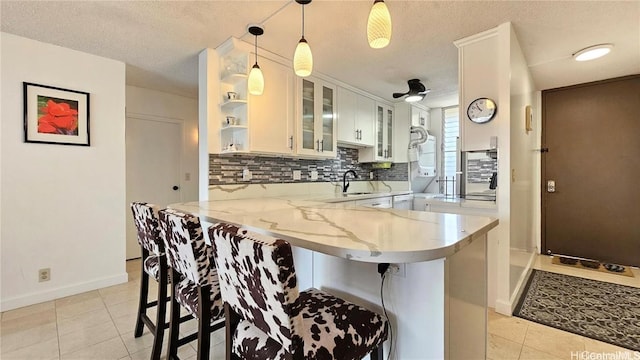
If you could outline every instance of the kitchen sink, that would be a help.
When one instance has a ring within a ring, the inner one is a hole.
[[[350,196],[365,195],[372,194],[372,192],[354,192],[350,193],[344,193],[341,195],[346,196]]]

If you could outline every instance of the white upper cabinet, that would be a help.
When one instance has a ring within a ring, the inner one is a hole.
[[[359,150],[359,162],[390,162],[394,161],[394,156],[395,152],[394,145],[394,136],[395,132],[394,125],[394,107],[380,103],[376,103],[375,108],[375,140],[373,148],[364,148]]]
[[[339,87],[337,95],[337,120],[338,128],[337,141],[342,144],[360,147],[370,147],[374,146],[375,106],[375,101],[365,96],[356,93],[345,88]]]
[[[289,67],[270,60],[261,58],[259,64],[264,75],[265,83],[263,94],[258,96],[250,95],[248,101],[250,123],[249,132],[249,148],[251,152],[262,153],[293,154],[295,149],[294,128],[294,118],[295,81],[293,70]]]
[[[336,116],[336,88],[333,84],[311,77],[299,79],[298,88],[298,112],[297,131],[298,135],[296,141],[298,154],[307,156],[325,158],[337,157]]]

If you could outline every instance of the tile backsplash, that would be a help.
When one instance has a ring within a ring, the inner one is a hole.
[[[468,160],[467,165],[467,183],[489,183],[493,173],[497,171],[497,159],[486,158],[488,159],[472,159]]]
[[[320,160],[300,159],[242,154],[220,156],[215,154],[209,154],[209,185],[252,184],[312,182],[341,182],[344,171],[353,170],[358,174],[358,180],[369,180],[369,175],[372,171],[376,181],[408,181],[408,170],[407,163],[393,163],[390,169],[373,169],[371,164],[364,164],[358,163],[358,149],[338,147],[338,157],[334,159]],[[242,172],[246,167],[252,172],[252,179],[248,181],[242,181]],[[301,180],[293,180],[293,173],[296,169],[301,172]],[[317,171],[318,175],[317,180],[311,180],[310,171]]]

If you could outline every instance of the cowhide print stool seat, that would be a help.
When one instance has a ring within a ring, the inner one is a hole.
[[[378,314],[316,289],[299,292],[291,247],[288,242],[248,231],[232,225],[220,223],[208,228],[214,250],[215,262],[220,280],[220,287],[225,305],[225,314],[227,326],[227,359],[335,359],[339,360],[360,359],[370,353],[373,360],[382,360],[382,346],[387,337],[388,327],[387,320]]]
[[[136,338],[141,336],[145,325],[154,336],[154,343],[152,349],[151,360],[160,360],[164,331],[169,326],[165,321],[168,278],[168,270],[166,258],[164,251],[164,245],[160,237],[158,221],[158,209],[156,205],[140,202],[132,202],[131,206],[134,221],[137,231],[137,240],[141,247],[142,266],[141,273],[139,303],[134,334]],[[158,282],[158,292],[156,301],[148,301],[149,283],[149,277]],[[157,311],[155,324],[147,314],[147,309],[157,305]]]
[[[177,359],[177,353],[178,347],[198,338],[197,359],[209,359],[210,339],[210,333],[225,326],[223,304],[220,292],[218,278],[214,264],[212,247],[205,242],[201,225],[198,217],[169,209],[159,211],[159,218],[161,234],[165,246],[172,281],[171,309],[168,359]],[[179,339],[179,323],[180,313],[182,306],[192,316],[198,319],[198,332]]]

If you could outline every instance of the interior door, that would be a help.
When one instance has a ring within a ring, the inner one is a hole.
[[[558,89],[543,91],[543,148],[549,149],[543,155],[542,178],[542,252],[571,255],[626,265],[640,265],[640,120],[637,109],[640,102],[640,75]]]
[[[180,164],[183,134],[182,133],[182,124],[178,122],[156,120],[148,118],[140,118],[127,116],[126,123],[126,203],[127,210],[126,259],[136,258],[141,256],[134,223],[129,204],[134,201],[142,201],[155,204],[162,208],[169,204],[181,202],[180,187]]]

